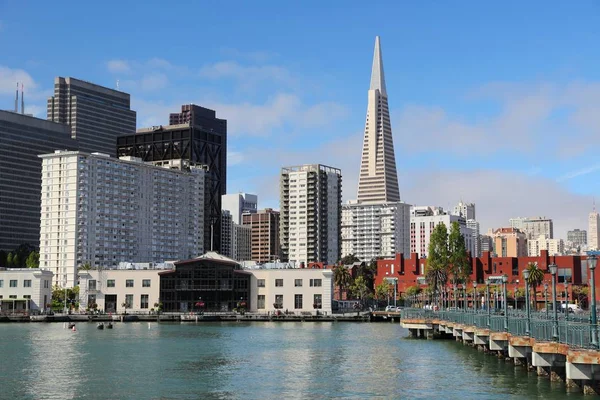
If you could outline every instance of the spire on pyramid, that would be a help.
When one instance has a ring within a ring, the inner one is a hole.
[[[380,43],[380,37],[376,36],[375,46],[374,53],[371,78],[370,90],[379,90],[382,95],[387,97],[383,65]]]

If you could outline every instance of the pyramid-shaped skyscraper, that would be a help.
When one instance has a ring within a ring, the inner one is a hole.
[[[359,203],[369,203],[396,202],[400,201],[400,196],[389,111],[382,57],[380,38],[376,37],[370,87],[368,94],[368,103],[361,162],[357,199]]]

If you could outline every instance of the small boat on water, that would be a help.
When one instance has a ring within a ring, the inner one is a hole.
[[[73,329],[75,327],[75,323],[73,322],[69,322],[68,325],[68,329]]]
[[[103,330],[104,328],[104,323],[101,322],[97,324],[97,329]]]
[[[108,328],[106,329],[113,329],[113,325],[112,322],[109,322],[106,327]]]

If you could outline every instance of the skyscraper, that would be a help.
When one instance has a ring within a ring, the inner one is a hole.
[[[99,152],[114,156],[116,152],[116,138],[120,135],[134,133],[136,129],[136,112],[130,109],[130,95],[126,93],[104,87],[88,82],[69,77],[56,77],[54,87],[54,95],[47,100],[47,120],[69,125],[71,130],[71,137],[77,140],[80,151],[89,152]]]
[[[282,261],[287,261],[307,264],[311,262],[322,262],[332,265],[340,259],[341,243],[341,211],[342,177],[339,169],[318,164],[306,165],[282,168],[280,178],[280,237]]]
[[[257,213],[257,195],[245,193],[233,193],[231,194],[222,195],[222,210],[227,210],[231,215],[233,223],[242,224],[242,214],[247,213]]]
[[[588,250],[600,250],[600,215],[596,212],[595,205],[593,211],[589,214],[588,231]]]
[[[368,94],[368,103],[358,188],[357,201],[363,203],[392,202],[400,201],[398,182],[387,96],[380,43],[380,37],[376,37],[370,87]]]
[[[280,259],[280,246],[279,239],[280,213],[269,208],[253,213],[243,213],[242,218],[243,225],[251,226],[252,237],[251,252],[252,252],[251,259],[259,263],[264,263],[274,261]]]
[[[474,220],[476,219],[475,208],[475,204],[473,203],[463,203],[461,200],[458,205],[454,207],[452,215],[456,215],[461,216],[467,220]]]

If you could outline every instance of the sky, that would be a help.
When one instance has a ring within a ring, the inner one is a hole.
[[[23,0],[0,0],[0,109],[13,108],[15,81],[25,83],[26,111],[45,119],[46,100],[52,93],[54,76],[72,76],[131,93],[132,108],[138,112],[138,128],[168,123],[168,113],[177,112],[182,104],[192,103],[215,109],[218,117],[228,119],[228,193],[242,191],[259,195],[259,207],[279,207],[278,173],[283,166],[318,162],[342,169],[344,201],[355,198],[375,36],[380,35],[401,195],[406,203],[450,208],[460,201],[475,202],[482,232],[507,225],[509,217],[546,216],[554,219],[555,235],[566,239],[567,229],[587,229],[587,217],[599,195],[600,162],[595,153],[600,140],[600,3],[596,1],[560,2],[532,1],[479,2],[317,1],[180,1],[168,4],[160,1],[38,2]]]

